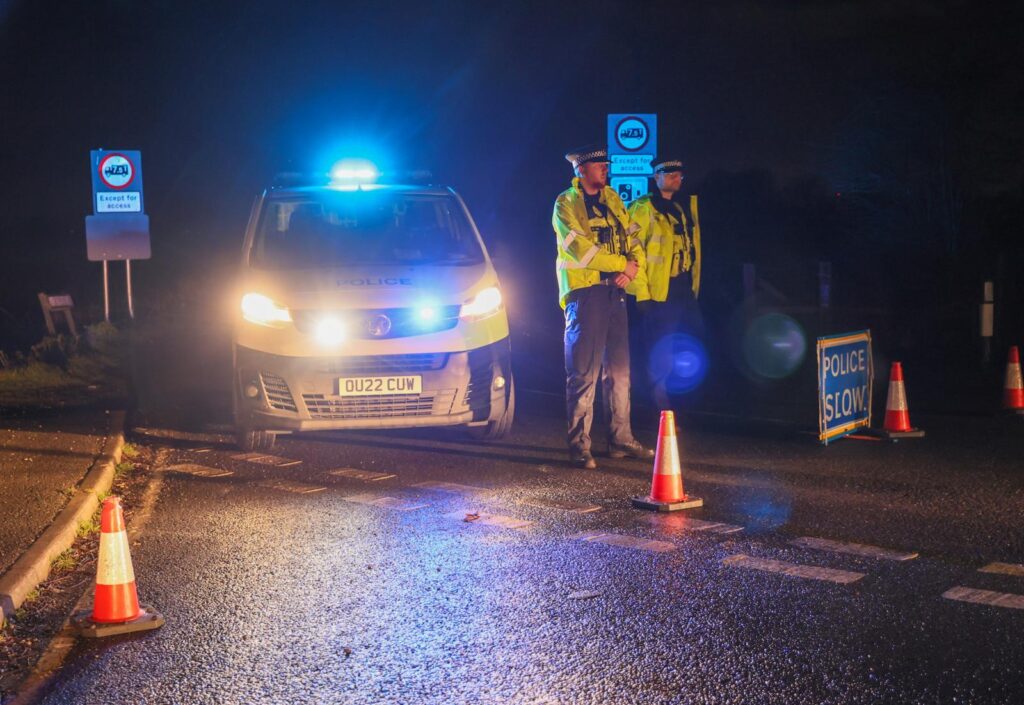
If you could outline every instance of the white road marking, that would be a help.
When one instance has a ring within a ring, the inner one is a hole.
[[[961,586],[956,586],[943,593],[943,598],[959,601],[978,604],[1016,609],[1024,609],[1024,595],[1009,593],[1004,593]]]
[[[645,514],[641,515],[642,520],[664,529],[676,529],[690,531],[697,531],[720,534],[729,534],[742,531],[745,527],[725,523],[700,520],[683,515],[666,513],[667,514]]]
[[[533,499],[529,500],[523,500],[523,504],[536,507],[562,510],[577,513],[589,513],[599,511],[602,507],[598,505],[568,501],[543,499]]]
[[[862,573],[798,564],[781,561],[751,557],[744,554],[738,554],[727,557],[722,561],[723,565],[764,571],[797,577],[813,579],[845,584],[852,583],[866,576]]]
[[[486,488],[479,487],[450,482],[438,481],[427,481],[414,484],[411,486],[421,488],[459,494],[466,492],[482,492],[487,491]]]
[[[302,460],[294,460],[266,454],[256,453],[247,453],[230,456],[232,459],[241,460],[252,463],[277,467],[287,467],[301,464]]]
[[[329,475],[367,481],[379,481],[394,478],[397,474],[362,470],[354,468],[341,468],[335,470],[329,471]]]
[[[468,523],[485,525],[511,529],[520,529],[532,526],[534,522],[501,515],[489,514],[482,512],[471,512],[463,510],[458,512],[451,513],[446,516],[456,519],[460,521],[466,521],[468,516],[476,517]]]
[[[267,480],[257,484],[261,486],[297,494],[309,494],[324,491],[327,487],[285,480]]]
[[[853,555],[884,560],[905,561],[915,559],[920,555],[916,552],[901,552],[870,545],[842,542],[813,537],[801,537],[789,542],[793,545],[813,549]]]
[[[1019,577],[1024,577],[1024,565],[1020,564],[1013,564],[997,562],[993,562],[979,569],[980,572],[1009,575]]]
[[[573,592],[568,595],[568,598],[572,600],[586,600],[595,598],[601,596],[602,592],[591,590],[579,590]]]
[[[641,538],[619,534],[593,531],[595,532],[587,532],[576,537],[580,540],[615,546],[661,553],[675,551],[678,547],[674,544],[668,542]]]
[[[359,504],[401,511],[409,511],[427,507],[428,505],[424,503],[419,503],[412,500],[403,499],[387,496],[366,493],[362,494],[352,495],[343,498],[344,500]]]
[[[186,474],[201,477],[215,478],[233,475],[233,471],[187,463],[163,467],[164,471]]]

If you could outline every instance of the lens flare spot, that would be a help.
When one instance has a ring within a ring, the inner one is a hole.
[[[663,382],[667,391],[673,394],[680,394],[692,391],[702,384],[706,376],[709,364],[707,352],[700,340],[686,334],[673,334],[664,337],[655,344],[648,361],[650,374],[652,378]]]
[[[788,377],[797,371],[802,363],[807,349],[806,335],[799,323],[789,316],[778,313],[770,313],[755,318],[747,328],[743,336],[742,349],[745,363],[753,373],[763,378],[778,379]]]

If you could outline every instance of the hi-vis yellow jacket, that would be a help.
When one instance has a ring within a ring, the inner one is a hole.
[[[607,185],[600,194],[600,200],[609,210],[608,220],[613,227],[612,242],[621,245],[613,249],[607,244],[602,244],[595,239],[589,225],[590,219],[586,208],[583,191],[578,178],[574,178],[571,187],[557,197],[552,218],[557,244],[556,274],[559,286],[559,303],[564,309],[568,294],[572,291],[601,283],[601,272],[613,273],[625,271],[628,259],[637,261],[639,268],[638,274],[626,289],[627,293],[635,295],[639,302],[650,298],[647,287],[644,250],[640,241],[635,235],[639,228],[631,222],[628,211],[617,193]],[[626,251],[628,256],[617,254],[618,251]]]
[[[689,222],[684,208],[678,204],[674,206],[683,225],[683,234],[677,235],[674,231],[673,223],[652,204],[650,195],[646,195],[634,201],[629,211],[633,223],[639,226],[638,236],[644,245],[646,260],[647,284],[651,300],[662,302],[667,299],[670,280],[681,272],[690,272],[694,297],[699,295],[701,267],[701,245],[697,195],[691,195],[689,201]]]

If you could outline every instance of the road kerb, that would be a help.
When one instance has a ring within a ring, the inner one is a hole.
[[[124,443],[124,411],[117,411],[110,414],[110,428],[101,453],[95,460],[69,502],[57,515],[51,524],[15,562],[0,579],[0,626],[23,604],[28,594],[48,577],[52,561],[73,545],[80,524],[92,517],[99,505],[99,494],[109,491],[115,475],[115,467],[121,460]]]

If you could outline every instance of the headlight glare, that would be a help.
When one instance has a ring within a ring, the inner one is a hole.
[[[251,292],[244,295],[241,300],[241,310],[244,319],[255,324],[271,327],[280,327],[292,321],[290,313],[286,307],[279,304],[263,294]]]
[[[462,305],[460,312],[460,318],[468,320],[478,320],[494,314],[501,310],[502,304],[502,296],[500,290],[496,287],[489,287],[481,291],[468,302]]]

